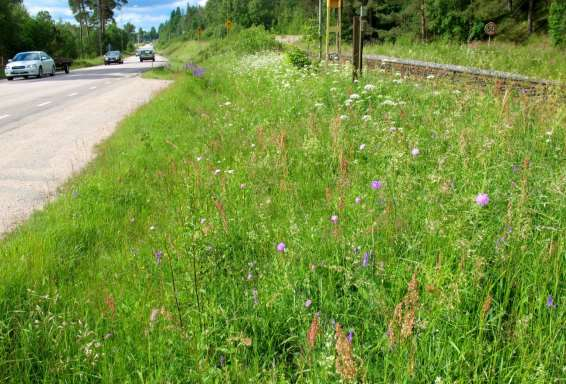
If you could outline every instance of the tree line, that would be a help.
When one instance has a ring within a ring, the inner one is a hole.
[[[18,52],[34,50],[42,50],[55,57],[67,57],[72,58],[97,56],[105,52],[108,47],[118,50],[132,50],[136,42],[157,38],[157,31],[153,29],[153,35],[140,28],[136,31],[135,26],[130,23],[125,24],[121,29],[114,20],[116,10],[127,4],[127,0],[68,0],[68,4],[73,13],[77,23],[55,21],[47,11],[41,11],[32,17],[27,11],[22,0],[0,0],[0,56],[4,62]]]
[[[488,39],[483,30],[486,23],[492,21],[498,25],[498,35],[507,40],[518,42],[526,41],[531,34],[549,34],[556,45],[564,44],[566,39],[566,0],[343,0],[343,27],[345,38],[349,38],[353,16],[358,13],[362,5],[366,7],[368,23],[368,36],[375,40],[394,40],[402,36],[408,36],[426,41],[440,38],[458,41]],[[291,34],[302,34],[317,30],[318,0],[209,0],[204,7],[187,5],[185,9],[178,8],[172,11],[169,19],[159,27],[159,36],[162,41],[177,36],[199,37],[204,36],[221,36],[227,32],[226,21],[230,20],[237,28],[245,28],[255,25],[262,25],[266,28],[278,33]]]

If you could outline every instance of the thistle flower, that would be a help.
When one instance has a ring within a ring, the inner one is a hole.
[[[276,248],[278,252],[285,252],[286,248],[286,244],[284,242],[280,242],[277,246]]]
[[[312,301],[311,299],[307,299],[304,304],[305,308],[310,308],[311,304],[312,306]]]
[[[482,207],[487,206],[490,200],[488,194],[484,193],[479,193],[481,194],[478,194],[475,200],[476,204]]]
[[[380,190],[382,187],[382,182],[378,180],[373,180],[371,183],[371,188],[374,190]]]
[[[338,216],[336,215],[332,215],[330,219],[331,222],[336,225],[338,222]]]

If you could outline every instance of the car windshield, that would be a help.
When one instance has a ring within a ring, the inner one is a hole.
[[[120,54],[120,52],[118,51],[111,51],[107,53],[107,56],[119,56]]]
[[[21,61],[38,60],[41,58],[40,57],[38,53],[18,53],[13,59],[13,61]]]

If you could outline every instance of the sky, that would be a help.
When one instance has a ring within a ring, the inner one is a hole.
[[[195,5],[199,4],[204,5],[207,0],[129,0],[127,5],[116,11],[115,18],[117,22],[120,26],[128,22],[134,24],[137,28],[141,27],[145,30],[149,30],[152,27],[158,28],[159,24],[167,20],[172,10],[178,7],[184,10],[187,4]],[[31,15],[36,15],[38,11],[47,10],[55,20],[61,20],[76,23],[68,5],[68,0],[24,0],[24,4]]]

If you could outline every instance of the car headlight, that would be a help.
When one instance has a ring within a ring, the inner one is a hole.
[[[31,65],[26,65],[26,68],[35,68],[36,66],[36,64],[29,64]]]

